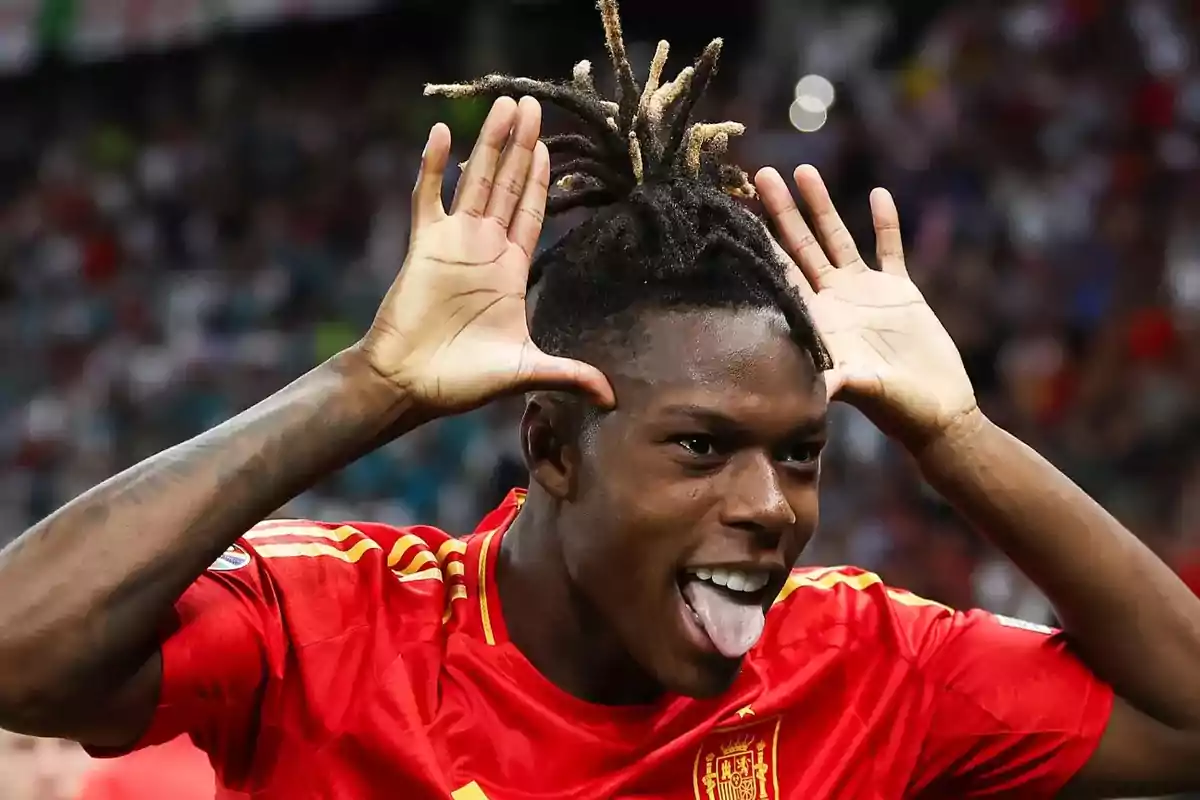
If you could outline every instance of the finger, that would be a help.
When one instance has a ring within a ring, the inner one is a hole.
[[[873,404],[886,396],[885,379],[875,370],[856,370],[846,366],[844,367],[835,367],[823,373],[823,377],[826,383],[826,393],[828,401],[843,400],[857,404],[861,411],[864,401]]]
[[[820,290],[822,277],[833,270],[830,260],[803,218],[786,183],[776,170],[768,167],[759,171],[755,178],[755,185],[769,216],[773,220],[784,250],[792,263],[796,265],[805,279],[795,283],[802,292],[806,283],[813,290]]]
[[[615,394],[608,380],[600,370],[583,362],[547,355],[539,351],[534,351],[536,355],[519,377],[520,391],[548,390],[582,393],[603,409],[609,409],[615,406]]]
[[[412,195],[412,227],[414,231],[426,224],[433,222],[445,215],[441,194],[445,169],[448,161],[451,142],[450,132],[447,126],[441,123],[436,123],[431,130],[423,153],[419,171]]]
[[[898,276],[907,277],[898,211],[893,197],[886,189],[877,188],[870,194],[870,203],[875,230],[877,258],[880,271]]]
[[[529,173],[541,126],[541,106],[533,97],[523,97],[519,104],[512,135],[501,159],[492,192],[486,208],[485,216],[496,219],[504,228],[508,228],[522,195]]]
[[[531,261],[533,257],[543,225],[549,185],[550,171],[550,159],[547,147],[543,142],[538,141],[534,146],[532,159],[519,204],[516,210],[508,231],[508,239],[522,249]]]
[[[833,402],[841,391],[845,383],[845,373],[836,366],[822,373],[822,377],[825,383],[827,402]]]
[[[775,238],[768,233],[773,248],[777,257],[783,264],[785,268],[785,275],[789,284],[795,287],[803,299],[807,300],[814,296],[818,289]]]
[[[498,161],[509,137],[517,111],[517,103],[510,97],[499,97],[495,102],[482,127],[464,171],[459,181],[451,207],[451,214],[461,212],[471,216],[482,217],[491,195]]]
[[[834,206],[826,186],[818,171],[810,165],[801,165],[795,169],[794,178],[802,198],[811,213],[816,231],[834,267],[854,271],[867,269],[858,252],[857,247]]]

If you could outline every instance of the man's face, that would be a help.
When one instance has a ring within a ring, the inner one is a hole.
[[[793,343],[781,314],[775,312],[706,310],[647,315],[629,357],[620,364],[601,364],[617,392],[618,408],[589,425],[582,435],[577,492],[567,511],[569,532],[563,542],[566,565],[573,580],[638,664],[668,690],[694,696],[712,696],[729,687],[744,655],[761,633],[764,615],[812,535],[817,521],[819,457],[825,438],[827,404],[823,380],[816,374],[811,357]]]

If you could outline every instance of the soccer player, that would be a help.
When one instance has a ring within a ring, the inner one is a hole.
[[[414,193],[412,243],[405,263],[362,341],[241,415],[96,487],[27,532],[0,557],[0,725],[37,734],[71,737],[106,755],[188,734],[210,755],[224,790],[267,800],[311,798],[668,798],[922,798],[1102,796],[1200,788],[1200,602],[1139,542],[1060,473],[981,414],[955,346],[906,275],[895,208],[886,191],[872,194],[879,270],[868,269],[811,167],[794,175],[816,231],[807,229],[781,176],[767,169],[755,181],[781,241],[731,197],[752,192],[744,174],[723,160],[735,124],[693,124],[691,114],[717,63],[719,41],[673,81],[663,82],[664,44],[640,86],[626,59],[613,2],[601,2],[618,88],[615,103],[598,96],[585,63],[567,86],[496,76],[431,92],[497,95],[447,212],[439,192],[451,145],[444,125],[431,130]],[[924,477],[1037,581],[1065,621],[1062,633],[927,602],[853,568],[791,570],[816,525],[820,455],[830,399],[850,401],[911,452]],[[528,393],[519,439],[532,479],[461,541],[428,527],[259,520],[330,471],[431,419],[465,411],[512,392]],[[544,212],[582,206],[598,210],[531,264]],[[538,98],[574,112],[588,133],[539,141]]]

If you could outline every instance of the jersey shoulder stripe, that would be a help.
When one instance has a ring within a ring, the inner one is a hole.
[[[349,564],[366,563],[368,554],[377,553],[397,581],[408,583],[427,581],[445,581],[445,573],[461,576],[463,569],[461,560],[466,548],[465,544],[452,539],[441,541],[447,536],[440,531],[422,526],[404,530],[377,523],[330,523],[291,519],[267,520],[255,526],[241,538],[250,550],[263,559],[330,559]],[[436,552],[431,548],[430,539],[439,547]]]
[[[846,590],[863,593],[874,587],[891,601],[904,606],[950,609],[940,603],[919,596],[907,591],[887,586],[877,574],[854,567],[841,566],[837,567],[801,568],[792,571],[775,601],[775,606],[784,602],[799,590],[827,592]]]
[[[266,559],[289,558],[330,558],[352,564],[358,563],[368,552],[381,549],[381,545],[354,526],[343,524],[336,525],[299,520],[270,520],[258,524],[244,535],[243,539],[259,557]]]
[[[251,542],[259,542],[290,543],[317,540],[343,542],[354,536],[366,536],[352,525],[320,523],[302,520],[289,520],[270,520],[258,523],[242,537]]]
[[[435,625],[448,622],[468,597],[465,562],[468,543],[430,526],[395,527],[375,522],[333,523],[294,519],[272,519],[254,526],[212,567],[211,572],[236,573],[257,561],[267,580],[272,581],[293,608],[292,615],[313,616],[307,629],[324,631],[328,626],[320,618],[332,604],[361,609],[365,606],[383,608],[379,601],[394,597],[393,616],[426,620]],[[310,607],[312,598],[321,597],[321,604]]]
[[[351,564],[357,564],[369,551],[382,549],[377,543],[368,539],[361,539],[344,549],[333,545],[318,543],[264,544],[255,547],[254,551],[263,559],[284,558],[313,558],[324,557],[333,558]]]

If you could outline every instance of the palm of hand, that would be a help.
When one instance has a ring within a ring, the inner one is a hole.
[[[817,235],[808,228],[782,178],[772,169],[762,169],[755,180],[764,203],[779,232],[785,260],[792,259],[794,284],[802,295],[815,325],[834,362],[826,377],[828,396],[853,403],[886,433],[917,447],[977,408],[973,389],[955,344],[906,272],[897,211],[889,194],[879,189],[871,197],[880,270],[869,269],[839,216],[817,171],[804,165],[795,171],[796,184],[812,215]]]
[[[441,187],[450,147],[450,132],[440,123],[431,132],[413,196],[411,246],[403,266],[360,346],[373,370],[397,387],[410,402],[435,415],[470,410],[500,395],[545,388],[589,393],[601,406],[613,403],[611,386],[597,369],[581,362],[547,355],[532,343],[526,319],[526,289],[532,257],[541,230],[550,174],[548,150],[539,140],[540,106],[528,97],[519,104],[502,97],[495,102],[461,178],[449,213],[442,204]]]
[[[407,263],[432,266],[402,271],[394,290],[395,297],[405,297],[403,304],[386,299],[375,324],[391,333],[380,350],[381,362],[393,365],[392,374],[427,376],[425,382],[408,388],[442,407],[455,406],[452,398],[484,392],[491,383],[525,372],[534,349],[527,326],[525,299],[529,257],[495,220],[453,214],[429,225],[415,236]],[[414,307],[437,308],[437,313],[425,319],[412,319],[410,309]],[[418,363],[421,369],[408,369]]]
[[[827,377],[830,392],[858,405],[889,433],[897,426],[888,420],[887,408],[907,408],[910,415],[925,421],[921,427],[942,429],[975,404],[973,390],[956,346],[914,283],[906,277],[870,270],[851,272],[839,270],[826,277],[821,290],[806,300],[809,311],[834,361],[834,372]]]

